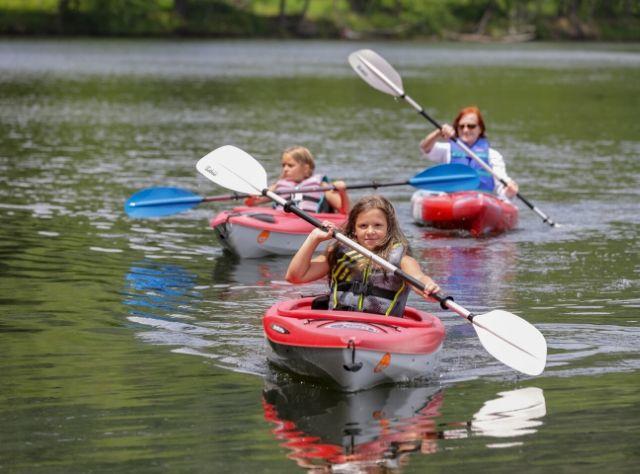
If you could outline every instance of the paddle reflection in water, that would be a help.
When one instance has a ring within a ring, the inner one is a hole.
[[[540,419],[546,415],[546,405],[542,389],[535,387],[530,387],[521,389],[498,393],[500,398],[487,401],[483,406],[474,416],[471,422],[472,432],[476,435],[499,438],[512,438],[535,433],[543,423]],[[487,444],[488,447],[507,447],[516,444],[523,444],[523,441]]]
[[[183,306],[184,302],[200,296],[199,292],[195,290],[197,279],[196,275],[187,271],[183,267],[173,264],[159,264],[151,260],[145,260],[133,265],[125,278],[127,287],[125,304],[131,306],[131,314],[146,316],[154,315],[158,317],[166,315],[167,311],[174,311]],[[172,316],[188,317],[188,315],[177,315]]]
[[[487,401],[471,420],[458,423],[437,423],[444,403],[446,390],[436,387],[380,386],[369,390],[353,393],[343,393],[320,387],[297,383],[277,383],[267,380],[263,393],[263,404],[265,419],[274,425],[271,431],[284,447],[290,450],[288,457],[299,465],[315,472],[382,472],[397,471],[409,462],[410,453],[432,454],[445,447],[445,443],[472,437],[502,438],[504,442],[487,444],[488,447],[503,447],[524,444],[519,438],[533,433],[544,423],[539,419],[546,415],[545,401],[542,389],[531,387],[498,393],[498,398]]]
[[[172,346],[171,352],[198,356],[213,360],[217,366],[238,372],[263,375],[266,371],[265,355],[262,350],[263,342],[260,326],[238,306],[237,297],[231,297],[234,286],[229,284],[198,285],[198,276],[178,265],[161,263],[151,260],[145,260],[131,267],[126,277],[125,304],[132,308],[127,319],[140,329],[135,336],[149,344]],[[215,301],[215,309],[211,310],[210,299]]]
[[[146,260],[133,265],[126,277],[126,287],[124,304],[131,308],[128,320],[150,330],[138,332],[137,337],[149,343],[164,345],[173,345],[183,348],[201,348],[213,345],[204,337],[214,332],[209,329],[190,323],[194,319],[192,302],[201,296],[199,291],[195,289],[197,285],[197,276],[176,264],[161,264],[150,260]]]

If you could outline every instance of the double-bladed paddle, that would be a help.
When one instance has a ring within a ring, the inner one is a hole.
[[[413,107],[421,115],[437,128],[441,130],[442,126],[435,120],[415,101],[404,92],[401,77],[388,62],[374,51],[368,49],[364,49],[351,53],[348,59],[351,66],[360,77],[372,87],[384,93],[403,99]],[[504,186],[508,186],[506,180],[497,175],[493,169],[483,161],[459,138],[455,138],[454,142]],[[518,192],[516,196],[545,222],[551,226],[557,225],[549,217]]]
[[[139,218],[160,217],[186,211],[203,202],[212,202],[242,199],[248,197],[251,193],[233,194],[205,197],[200,196],[184,189],[172,187],[156,187],[141,190],[130,197],[125,204],[125,211],[130,217]],[[457,164],[431,166],[408,180],[392,182],[373,182],[347,185],[347,189],[353,189],[376,188],[403,185],[410,185],[419,189],[451,192],[455,191],[477,189],[479,185],[479,179],[477,171],[467,166]],[[336,188],[328,182],[325,186],[301,188],[294,191],[277,192],[277,194],[289,194],[330,190]]]
[[[476,315],[454,302],[452,298],[438,293],[431,296],[440,303],[442,309],[450,309],[471,322],[482,344],[491,355],[509,367],[529,375],[537,375],[543,372],[546,362],[547,346],[543,335],[532,325],[520,317],[503,310],[494,310],[487,313]],[[227,145],[214,150],[199,160],[196,166],[198,171],[216,184],[236,192],[263,195],[283,206],[286,211],[291,212],[313,225],[326,230],[321,222],[268,189],[266,171],[251,155],[236,147]],[[335,239],[355,250],[406,281],[424,292],[425,285],[399,268],[350,239],[340,232],[334,231]]]

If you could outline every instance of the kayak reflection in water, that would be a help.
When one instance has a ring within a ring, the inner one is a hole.
[[[267,383],[263,392],[263,404],[265,419],[274,425],[272,432],[291,452],[288,456],[300,466],[319,472],[325,468],[328,472],[340,468],[347,472],[355,472],[372,467],[395,469],[399,467],[408,453],[417,451],[427,454],[435,451],[438,434],[435,419],[440,415],[439,410],[442,403],[442,393],[439,388],[427,387],[416,388],[387,385],[364,391],[346,394],[323,387],[296,383],[280,386]]]
[[[545,400],[541,389],[533,387],[498,393],[498,398],[487,401],[471,420],[457,423],[437,423],[445,398],[445,391],[432,387],[381,386],[370,390],[345,394],[322,387],[298,383],[278,384],[267,382],[263,391],[263,406],[265,419],[273,424],[272,433],[291,453],[287,456],[300,466],[316,472],[370,472],[377,469],[383,472],[396,471],[409,462],[411,453],[432,454],[461,439],[481,436],[503,439],[499,444],[486,444],[490,449],[524,444],[519,438],[536,432],[546,414]]]

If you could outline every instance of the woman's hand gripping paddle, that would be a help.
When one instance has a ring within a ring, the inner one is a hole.
[[[363,49],[350,54],[348,59],[351,66],[360,77],[372,87],[384,93],[403,99],[413,107],[421,115],[441,131],[442,127],[438,122],[428,115],[422,107],[404,92],[401,77],[387,61],[375,52],[367,49]],[[496,179],[506,187],[508,183],[496,174],[491,167],[484,162],[461,140],[456,138],[455,143]],[[545,222],[551,226],[557,225],[554,221],[518,192],[516,196]]]
[[[442,309],[450,309],[471,322],[482,344],[491,355],[509,367],[529,375],[539,375],[544,369],[546,362],[547,346],[543,335],[532,325],[520,317],[503,310],[494,310],[487,313],[475,315],[453,301],[451,297],[435,294],[431,296],[441,303]],[[324,228],[321,222],[288,202],[278,195],[268,190],[266,171],[251,155],[236,147],[227,145],[214,150],[199,160],[196,166],[199,172],[218,185],[240,193],[259,194],[266,196],[306,221],[319,228]],[[423,292],[425,288],[423,283],[404,272],[399,268],[340,233],[334,232],[335,239],[355,250],[389,271],[399,276]]]

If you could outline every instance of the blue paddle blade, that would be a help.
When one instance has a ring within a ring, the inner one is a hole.
[[[127,200],[124,207],[125,212],[131,217],[136,218],[141,218],[160,217],[186,211],[192,208],[203,201],[203,197],[197,195],[187,190],[171,187],[157,187],[155,188],[147,188],[136,193]]]
[[[409,184],[419,189],[448,192],[452,192],[466,190],[474,190],[479,188],[480,183],[479,176],[476,170],[468,166],[460,164],[443,164],[428,168],[413,177],[409,180]]]

